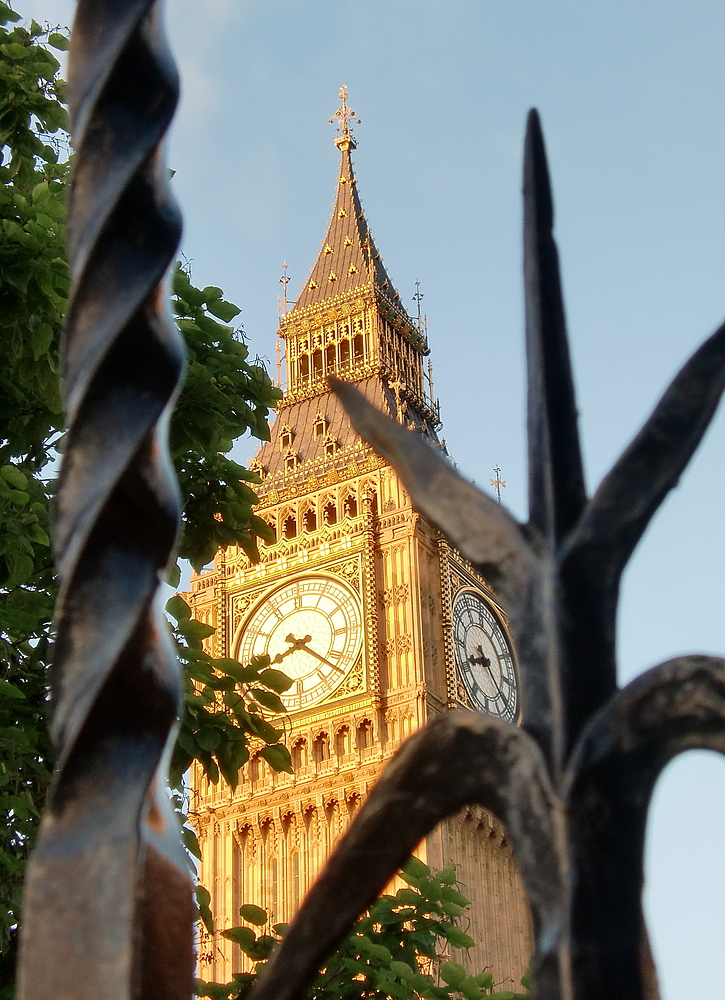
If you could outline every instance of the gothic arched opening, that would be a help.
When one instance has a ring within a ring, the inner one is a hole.
[[[316,735],[313,745],[313,755],[315,763],[322,763],[330,759],[330,743],[329,736],[325,731]]]

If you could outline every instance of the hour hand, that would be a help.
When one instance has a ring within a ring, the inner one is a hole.
[[[344,674],[345,671],[338,665],[333,663],[329,660],[307,645],[306,642],[311,640],[311,636],[307,636],[304,644],[299,647],[319,660],[338,672]]]
[[[291,632],[284,640],[290,644],[290,648],[281,653],[278,653],[271,661],[271,663],[281,663],[284,658],[297,650],[304,649],[311,652],[306,645],[311,640],[312,636],[308,635],[300,639],[296,638]]]

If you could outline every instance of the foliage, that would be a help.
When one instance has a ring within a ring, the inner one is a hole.
[[[358,922],[318,973],[305,995],[306,1000],[436,1000],[525,1000],[528,994],[508,991],[494,991],[494,976],[489,970],[472,975],[450,957],[451,950],[468,950],[475,942],[461,927],[470,903],[457,886],[455,868],[449,867],[435,874],[418,858],[410,858],[400,875],[409,887],[399,889],[396,895],[382,895]],[[197,980],[197,995],[215,1000],[245,1000],[258,976],[263,973],[269,957],[287,929],[287,925],[277,924],[268,927],[268,915],[262,908],[248,904],[240,908],[240,914],[247,925],[221,931],[222,936],[238,945],[253,967],[251,971],[235,974],[229,983],[221,985]]]
[[[203,649],[203,641],[214,633],[214,628],[191,617],[191,609],[179,594],[167,601],[166,611],[175,621],[174,631],[179,655],[185,665],[185,694],[186,708],[171,765],[171,784],[179,788],[183,775],[194,760],[200,761],[210,782],[217,784],[221,775],[233,790],[237,786],[239,769],[249,758],[249,742],[262,746],[260,754],[276,771],[292,771],[288,749],[278,742],[284,732],[274,727],[265,716],[270,711],[277,716],[286,710],[278,695],[290,688],[292,681],[279,671],[269,667],[269,656],[259,657],[245,667],[234,659],[213,657]]]
[[[198,290],[191,285],[189,272],[179,264],[175,270],[173,307],[187,344],[188,364],[184,387],[176,408],[171,429],[172,452],[184,499],[184,530],[179,555],[190,560],[197,571],[212,559],[219,546],[238,545],[256,562],[258,555],[255,536],[270,539],[270,528],[252,512],[258,497],[246,483],[259,483],[258,477],[227,457],[234,441],[248,430],[260,440],[269,440],[268,412],[281,396],[281,391],[272,384],[266,371],[261,365],[248,363],[248,345],[227,325],[239,312],[238,307],[224,300],[222,290],[214,285]]]
[[[58,76],[59,63],[49,48],[67,49],[66,32],[33,22],[24,27],[18,14],[0,0],[0,998],[10,997],[22,878],[50,777],[51,750],[47,735],[47,672],[52,646],[52,616],[57,591],[48,534],[57,458],[63,430],[58,351],[70,280],[63,241],[69,146],[63,82]],[[236,438],[248,431],[262,439],[269,437],[265,418],[279,395],[262,366],[250,361],[241,333],[227,325],[240,312],[217,287],[194,289],[188,272],[177,267],[172,304],[189,350],[188,372],[171,425],[172,450],[185,504],[181,551],[198,568],[210,560],[219,545],[238,544],[254,556],[254,533],[268,528],[252,514],[254,476],[224,456]],[[211,627],[194,621],[177,602],[176,636],[181,657],[187,666],[186,697],[188,713],[174,759],[176,780],[191,758],[199,759],[213,781],[222,773],[232,785],[250,742],[257,741],[272,768],[289,769],[289,758],[266,714],[279,708],[280,675],[258,663],[251,668],[206,656],[201,646]]]
[[[64,256],[64,201],[67,164],[58,163],[66,123],[62,82],[57,78],[58,62],[45,43],[64,49],[67,40],[33,22],[27,28],[17,24],[19,16],[0,2],[0,352],[0,903],[0,996],[11,979],[12,951],[8,954],[10,932],[17,919],[23,871],[49,777],[49,746],[46,728],[46,672],[55,589],[48,533],[52,486],[44,479],[54,444],[63,426],[57,367],[58,344],[69,279]]]

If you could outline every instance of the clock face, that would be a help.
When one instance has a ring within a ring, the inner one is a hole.
[[[500,624],[487,602],[476,591],[465,591],[456,599],[453,613],[455,650],[460,677],[474,705],[482,711],[503,718],[513,723],[516,719],[518,707],[517,686],[513,653]]]
[[[353,667],[361,651],[363,630],[359,601],[341,581],[322,576],[305,576],[287,583],[271,593],[255,608],[245,624],[237,653],[239,661],[246,664],[255,656],[268,654],[272,665],[284,672],[294,683],[280,698],[290,712],[310,707],[333,693]]]

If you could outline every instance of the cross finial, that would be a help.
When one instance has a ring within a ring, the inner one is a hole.
[[[278,281],[283,284],[283,315],[286,315],[287,311],[287,286],[290,280],[289,276],[287,274],[287,264],[285,260],[283,263],[283,274]]]
[[[493,471],[496,478],[489,481],[496,491],[498,502],[502,503],[501,490],[507,486],[506,481],[501,480],[501,468],[497,465]]]
[[[413,299],[417,305],[417,322],[418,328],[420,331],[422,325],[421,308],[421,301],[425,294],[420,292],[420,282],[417,278],[415,282],[416,292],[413,297]]]
[[[341,150],[349,149],[357,147],[350,126],[350,120],[354,118],[358,124],[362,121],[356,117],[356,113],[348,106],[347,102],[348,94],[347,88],[344,84],[340,89],[339,94],[341,105],[338,109],[333,117],[329,120],[330,124],[334,124],[337,118],[336,132],[341,133],[335,138],[335,142]]]

